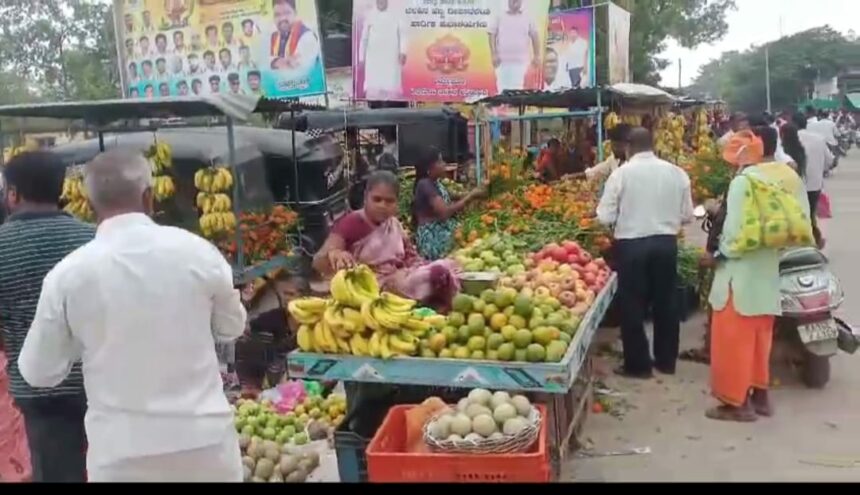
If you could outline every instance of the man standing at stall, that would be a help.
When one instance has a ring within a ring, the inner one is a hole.
[[[215,344],[233,342],[245,331],[246,313],[233,282],[233,270],[215,246],[186,230],[158,225],[149,216],[153,211],[152,173],[150,165],[140,154],[116,150],[101,154],[85,167],[84,186],[100,223],[94,240],[65,258],[45,278],[36,313],[18,360],[21,376],[33,387],[54,387],[63,382],[75,362],[82,359],[88,402],[86,421],[89,450],[86,458],[89,480],[99,482],[184,481],[241,482],[243,473],[233,415],[223,390]]]
[[[638,127],[629,133],[628,161],[610,175],[597,210],[598,221],[606,226],[614,226],[616,266],[619,279],[618,295],[622,314],[622,334],[624,363],[616,372],[623,376],[642,379],[651,378],[654,368],[665,374],[674,374],[678,355],[680,322],[676,299],[677,287],[677,237],[684,223],[693,219],[690,179],[681,168],[660,159],[653,153],[653,136],[648,130]],[[645,312],[650,305],[654,323],[653,362],[644,328]]]
[[[0,228],[0,317],[8,362],[9,390],[23,415],[31,456],[33,482],[85,482],[86,477],[84,417],[87,407],[81,368],[76,359],[70,360],[64,370],[63,380],[58,380],[49,388],[36,389],[27,383],[17,362],[37,309],[36,304],[46,276],[57,263],[94,237],[94,228],[74,219],[58,208],[65,178],[65,167],[55,155],[45,152],[29,152],[17,156],[10,161],[3,171],[6,187],[5,202],[12,214]]]

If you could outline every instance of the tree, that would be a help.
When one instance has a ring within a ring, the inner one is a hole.
[[[690,91],[698,95],[721,98],[734,108],[750,111],[760,111],[766,107],[766,85],[765,50],[767,48],[770,68],[772,108],[779,109],[789,107],[809,98],[816,80],[836,76],[843,70],[860,65],[860,41],[845,36],[827,26],[823,26],[785,37],[764,46],[753,47],[745,52],[727,52],[717,59],[702,67]]]
[[[0,5],[0,69],[27,78],[40,93],[51,99],[86,99],[115,97],[118,93],[113,24],[110,6],[104,2],[93,0],[4,0]]]

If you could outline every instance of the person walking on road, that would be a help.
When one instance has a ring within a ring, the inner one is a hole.
[[[234,287],[231,267],[213,244],[185,230],[158,225],[148,216],[153,210],[152,172],[150,166],[141,154],[115,150],[100,155],[84,167],[84,186],[99,220],[95,239],[61,261],[46,277],[36,313],[17,362],[21,375],[32,387],[54,387],[63,382],[75,361],[82,360],[89,408],[85,417],[88,440],[87,468],[91,482],[181,481],[241,482],[243,477],[240,453],[231,410],[223,391],[215,344],[235,341],[245,330],[246,312]]]
[[[801,114],[797,113],[793,117],[793,123],[798,129],[798,136],[806,156],[806,163],[805,172],[802,176],[804,180],[810,209],[810,218],[813,225],[813,233],[818,247],[823,249],[825,241],[817,223],[817,208],[824,185],[825,175],[835,158],[823,136],[808,130],[808,120]]]
[[[9,390],[23,416],[29,446],[33,482],[86,482],[85,452],[87,443],[84,426],[84,417],[87,405],[80,365],[70,360],[63,379],[52,383],[52,388],[38,389],[27,384],[17,362],[36,312],[36,305],[47,274],[67,255],[91,240],[94,235],[93,227],[76,220],[58,208],[65,178],[65,165],[54,155],[47,152],[27,152],[13,158],[2,172],[6,183],[6,205],[12,214],[0,228],[0,317],[8,366]]]
[[[616,263],[619,279],[619,302],[622,309],[622,336],[625,364],[615,372],[626,377],[646,379],[652,377],[653,369],[665,374],[675,374],[679,348],[679,310],[677,302],[677,237],[684,223],[692,220],[693,214],[690,179],[682,169],[657,157],[653,151],[653,135],[645,128],[635,128],[630,133],[626,164],[613,172],[607,181],[597,211],[598,220],[605,225],[614,225]],[[645,312],[650,305],[654,318],[654,360],[652,361],[644,328]]]
[[[777,249],[763,248],[752,251],[739,252],[733,248],[744,231],[744,205],[750,192],[750,177],[773,184],[795,196],[802,207],[808,209],[803,182],[791,167],[775,159],[776,145],[776,131],[767,125],[734,135],[724,151],[724,159],[742,169],[731,182],[725,203],[725,218],[721,226],[718,250],[706,256],[705,265],[717,267],[708,300],[713,310],[711,325],[711,380],[712,394],[721,404],[705,412],[708,418],[724,421],[755,422],[759,416],[772,416],[773,410],[768,391],[770,382],[769,365],[775,317],[781,314],[779,278],[779,253]]]

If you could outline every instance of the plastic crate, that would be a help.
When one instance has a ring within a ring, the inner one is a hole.
[[[368,478],[367,471],[367,463],[365,455],[365,451],[371,440],[349,430],[345,420],[342,425],[335,432],[334,437],[339,477],[341,482],[346,483],[358,483],[367,482]]]
[[[416,406],[393,406],[366,450],[368,481],[385,483],[392,482],[455,482],[459,483],[550,482],[551,471],[547,446],[547,433],[546,408],[541,405],[536,405],[541,411],[543,418],[538,440],[527,453],[480,455],[432,453],[405,453],[406,432],[405,413]]]

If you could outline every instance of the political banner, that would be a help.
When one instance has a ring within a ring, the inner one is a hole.
[[[609,80],[610,84],[625,83],[632,82],[629,65],[629,41],[631,17],[629,12],[611,2],[608,7],[608,54]]]
[[[326,93],[326,85],[315,0],[114,0],[114,8],[121,77],[125,96],[131,98],[204,95],[223,93],[264,95],[270,98],[298,97]]]
[[[440,102],[462,102],[499,93],[505,90],[538,89],[542,87],[544,51],[549,0],[353,0],[353,38],[354,94],[357,99]]]
[[[587,8],[550,13],[547,37],[547,45],[544,66],[543,89],[550,91],[595,87],[594,12],[593,8]]]
[[[353,99],[353,72],[352,67],[338,67],[326,69],[326,75],[327,91],[326,95],[321,95],[301,98],[300,101],[303,103],[321,106],[326,106],[330,109],[337,109],[350,107]]]

